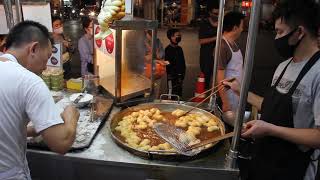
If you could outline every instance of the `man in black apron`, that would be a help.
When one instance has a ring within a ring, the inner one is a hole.
[[[282,3],[275,9],[274,13],[276,33],[275,45],[278,50],[280,55],[288,59],[288,60],[280,64],[275,72],[272,85],[263,98],[251,93],[248,94],[248,102],[257,107],[261,110],[261,120],[248,121],[241,137],[254,139],[253,143],[244,153],[250,152],[252,159],[247,162],[243,160],[239,160],[239,166],[242,179],[253,180],[315,180],[317,165],[316,161],[319,155],[320,139],[320,51],[317,45],[317,41],[316,37],[319,20],[316,18],[320,7],[311,0],[302,1],[296,0],[291,0]],[[225,82],[225,84],[230,86],[234,91],[239,93],[239,82],[233,82],[231,83]]]

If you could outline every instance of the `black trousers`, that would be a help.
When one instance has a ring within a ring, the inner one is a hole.
[[[168,88],[168,94],[180,95],[178,96],[182,97],[182,93],[183,85],[184,75],[180,75],[180,74],[178,75],[173,75],[175,76],[169,75],[168,76],[167,82]]]
[[[207,56],[208,55],[200,55],[200,69],[203,74],[204,72],[205,78],[205,88],[208,89],[211,87],[211,81],[213,74],[213,68],[214,64],[213,57],[212,55],[209,59]]]
[[[93,75],[94,71],[94,67],[92,63],[88,63],[87,66],[88,72],[92,73]]]

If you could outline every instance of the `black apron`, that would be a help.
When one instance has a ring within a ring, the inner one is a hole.
[[[303,180],[307,168],[311,160],[311,156],[315,150],[313,148],[306,152],[301,151],[296,144],[274,137],[264,137],[256,140],[250,147],[251,155],[251,159],[245,164],[240,160],[239,164],[240,172],[242,179],[253,180]],[[292,95],[303,78],[320,57],[320,50],[308,61],[301,71],[296,80],[288,92],[289,93],[283,94],[277,91],[276,88],[283,76],[291,60],[286,66],[279,77],[276,82],[266,94],[261,108],[261,119],[269,123],[279,126],[292,128],[294,127],[293,120],[293,114]]]

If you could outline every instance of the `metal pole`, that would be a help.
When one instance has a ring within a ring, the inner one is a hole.
[[[239,103],[239,107],[237,111],[234,132],[235,130],[235,135],[232,140],[231,148],[226,158],[226,168],[235,169],[236,167],[236,162],[238,155],[238,145],[241,134],[240,135],[243,123],[243,120],[248,93],[251,77],[253,65],[256,40],[258,29],[258,25],[260,13],[261,0],[253,0],[253,4],[251,13],[250,18],[249,28],[247,42],[245,57],[244,77],[241,83],[240,98]]]
[[[131,14],[130,14],[133,18],[134,16],[134,6],[135,0],[131,0]]]
[[[151,69],[151,91],[150,95],[152,95],[149,97],[153,97],[154,93],[155,79],[154,75],[156,71],[156,50],[157,52],[156,47],[157,35],[157,31],[156,29],[152,29],[152,43],[151,41],[152,47],[152,52]]]
[[[122,91],[121,83],[122,79],[122,30],[123,29],[119,28],[114,29],[116,30],[116,43],[115,60],[115,73],[116,71],[115,78],[115,95],[116,103],[120,103],[122,101],[121,99],[122,93],[121,89]]]
[[[7,24],[7,26],[10,30],[14,25],[14,21],[13,17],[12,4],[11,0],[6,0],[2,1],[4,2],[4,7],[6,18]]]
[[[164,13],[164,0],[161,0],[161,27],[163,27],[163,23]]]
[[[216,83],[216,77],[218,65],[218,61],[220,56],[220,52],[221,46],[222,35],[224,16],[224,12],[225,0],[220,0],[219,10],[219,14],[217,32],[216,45],[214,57],[213,78],[212,76],[212,87],[214,87]],[[214,110],[215,108],[216,96],[212,96],[210,99],[209,105],[209,109]]]
[[[20,0],[15,0],[15,5],[16,11],[17,21],[19,21],[15,23],[23,22],[22,21],[22,13]]]

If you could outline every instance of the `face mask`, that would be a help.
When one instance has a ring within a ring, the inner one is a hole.
[[[214,15],[212,15],[210,16],[213,22],[217,22],[218,20],[218,16]]]
[[[181,42],[181,37],[177,37],[176,40],[177,44]]]
[[[293,57],[295,51],[298,46],[303,38],[298,41],[297,44],[293,45],[289,45],[289,39],[293,34],[297,30],[293,30],[293,31],[283,37],[276,39],[275,40],[275,46],[278,51],[279,55],[284,58],[287,59]]]
[[[54,33],[58,34],[62,34],[63,32],[63,27],[59,27],[61,28],[57,28],[53,30],[54,32]]]

